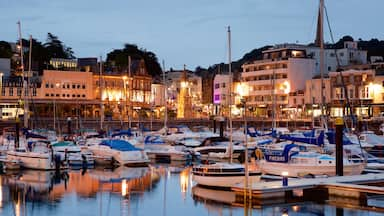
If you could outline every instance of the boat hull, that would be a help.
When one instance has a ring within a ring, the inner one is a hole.
[[[21,166],[24,168],[32,169],[45,170],[52,170],[56,169],[55,163],[52,159],[49,153],[42,153],[26,152],[22,152],[11,151],[7,152],[7,159],[10,160],[18,160],[21,162]],[[61,168],[65,168],[62,165]]]
[[[263,160],[259,162],[259,168],[263,174],[278,175],[282,175],[282,172],[288,172],[288,177],[302,177],[310,175],[315,176],[319,175],[334,176],[336,175],[336,167],[333,165],[318,165],[296,164],[288,163],[268,162]],[[350,164],[344,165],[343,170],[344,175],[357,175],[361,174],[367,164],[361,163],[352,163]]]

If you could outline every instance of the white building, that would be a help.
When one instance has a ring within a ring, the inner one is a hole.
[[[306,51],[302,49],[280,48],[282,49],[272,49],[263,52],[263,59],[242,65],[243,71],[240,78],[248,85],[249,91],[249,95],[247,98],[247,103],[255,108],[256,115],[266,115],[271,116],[273,109],[280,109],[289,106],[289,93],[304,90],[306,81],[312,78],[313,73],[315,70],[315,60],[307,57]]]
[[[324,49],[324,74],[328,74],[328,72],[332,71],[336,71],[338,64],[342,67],[345,66],[356,65],[367,64],[367,51],[363,50],[359,50],[357,42],[353,41],[345,41],[344,44],[344,48],[340,49]],[[281,48],[302,49],[306,50],[307,55],[315,59],[315,63],[316,67],[315,71],[313,75],[320,75],[320,47],[302,45],[298,44],[282,44],[274,47],[277,48]],[[339,63],[337,62],[336,53],[338,58]]]

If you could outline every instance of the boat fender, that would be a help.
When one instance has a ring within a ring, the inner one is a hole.
[[[257,160],[261,160],[264,159],[264,155],[262,151],[261,150],[257,148],[255,151],[255,156]]]

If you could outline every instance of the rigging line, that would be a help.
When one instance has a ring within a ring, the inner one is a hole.
[[[340,61],[338,55],[337,56],[336,45],[334,48],[335,58],[336,56],[337,70],[340,75],[343,88],[344,92],[345,92],[346,104],[347,108],[349,111],[353,125],[357,125],[356,122],[356,120],[353,114],[353,110],[350,105],[347,88],[345,84],[344,79],[342,74],[342,70],[338,67],[340,67]],[[334,45],[335,43],[331,26],[329,20],[328,12],[326,7],[324,4],[325,16],[326,14],[327,23],[330,33],[331,40]],[[365,162],[367,161],[367,156],[368,155],[364,154],[360,139],[359,140],[359,135],[357,131],[358,130],[351,130],[354,135],[356,135],[361,152],[364,158]],[[344,120],[344,124],[347,128],[347,125],[345,121]]]

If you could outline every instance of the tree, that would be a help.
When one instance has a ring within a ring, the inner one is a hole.
[[[107,54],[107,66],[109,70],[115,71],[119,72],[128,71],[128,56],[130,56],[132,60],[138,60],[143,59],[149,74],[155,77],[161,75],[162,71],[160,65],[156,56],[153,52],[138,48],[136,44],[125,44],[123,49],[116,49]]]
[[[11,58],[12,56],[12,51],[11,47],[9,43],[5,41],[0,41],[0,58]]]
[[[59,40],[57,36],[53,35],[52,33],[48,33],[46,42],[44,45],[45,49],[46,47],[48,57],[49,59],[54,58],[74,59],[75,57],[73,54],[72,48],[68,47],[65,46],[62,41]]]

